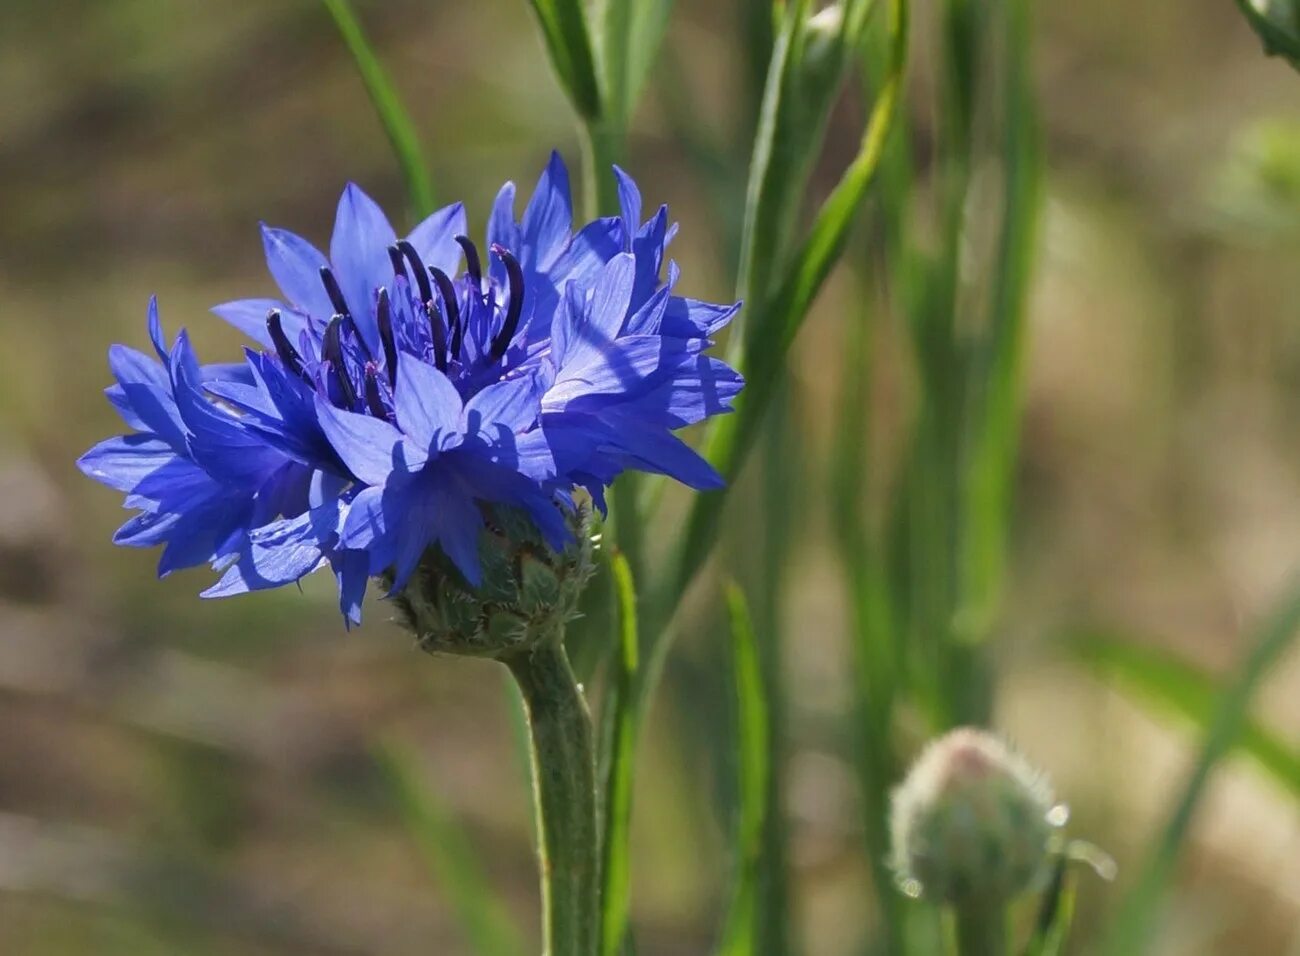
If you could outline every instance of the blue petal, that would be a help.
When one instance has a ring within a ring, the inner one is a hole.
[[[284,455],[268,446],[261,438],[244,427],[243,421],[208,401],[197,378],[199,370],[186,333],[182,332],[178,337],[172,351],[171,364],[175,399],[188,433],[188,446],[195,461],[216,478],[247,486],[260,484],[270,472],[285,463]]]
[[[572,402],[585,396],[600,395],[635,394],[653,386],[659,378],[669,374],[683,362],[703,349],[706,344],[701,340],[668,339],[657,336],[626,336],[596,352],[584,363],[573,362],[560,371],[555,384],[542,400],[543,412],[561,412]]]
[[[369,487],[362,490],[351,502],[341,525],[339,545],[345,549],[367,550],[388,534],[389,523],[384,510],[385,487]],[[389,493],[390,501],[401,496],[400,489]]]
[[[502,426],[512,433],[521,433],[532,427],[536,423],[540,413],[541,385],[537,374],[529,374],[517,378],[495,383],[481,390],[466,403],[459,428],[462,433],[471,434],[492,430],[494,426]]]
[[[369,576],[368,557],[364,552],[354,551],[341,551],[334,554],[331,558],[339,590],[340,600],[340,611],[344,616],[346,625],[359,624],[361,620],[361,607],[365,594]]]
[[[383,354],[374,314],[375,293],[379,287],[386,286],[392,274],[392,266],[386,249],[396,241],[396,234],[381,208],[355,184],[349,183],[340,199],[330,246],[330,257],[341,289],[353,319],[364,342],[372,355]]]
[[[624,251],[631,251],[633,238],[639,229],[641,222],[642,197],[634,180],[619,166],[614,165],[613,172],[616,178],[624,231]]]
[[[251,499],[245,496],[227,496],[214,499],[201,508],[186,512],[172,529],[158,565],[158,575],[164,577],[175,571],[214,561],[228,554],[227,548],[233,546],[233,539],[241,537],[252,506]]]
[[[325,435],[342,461],[357,478],[369,485],[383,485],[392,473],[402,440],[402,434],[389,423],[373,417],[337,409],[319,396],[315,400],[319,423]]]
[[[84,474],[114,489],[125,492],[133,491],[146,477],[179,459],[170,445],[150,434],[137,434],[111,438],[98,444],[79,458],[76,464]]]
[[[742,305],[738,302],[731,305],[716,304],[675,296],[670,299],[661,323],[660,334],[682,338],[697,337],[709,338],[727,325],[736,314]]]
[[[129,347],[114,344],[109,351],[109,365],[120,386],[122,398],[139,422],[173,446],[179,453],[186,448],[184,426],[172,394],[166,370],[158,363]]]
[[[607,412],[602,418],[613,430],[616,445],[633,464],[641,470],[661,473],[698,490],[714,490],[724,486],[725,482],[713,467],[696,452],[666,429],[646,425],[632,417]]]
[[[521,261],[537,271],[544,271],[550,267],[563,249],[565,241],[569,238],[572,222],[572,205],[568,172],[559,153],[553,151],[547,167],[541,177],[525,211],[521,225]]]
[[[227,302],[213,307],[211,311],[265,348],[274,348],[267,326],[268,313],[274,310],[281,312],[282,324],[292,341],[296,340],[297,333],[305,323],[305,319],[294,312],[292,308],[279,300],[264,298],[254,298]]]
[[[695,424],[711,416],[730,412],[734,400],[744,386],[743,377],[723,361],[698,354],[676,369],[660,384],[619,404],[619,409],[647,423],[673,429]]]
[[[218,583],[202,593],[203,597],[219,597],[280,586],[297,580],[319,567],[325,550],[336,540],[340,505],[339,501],[331,501],[314,510],[290,519],[282,519],[257,529],[250,534],[247,548],[236,563],[229,568]]]
[[[439,268],[450,275],[455,273],[462,251],[454,237],[465,234],[468,230],[466,213],[462,203],[455,203],[434,212],[412,230],[408,239],[426,266]]]
[[[268,227],[264,223],[261,229],[264,248],[268,268],[285,297],[296,308],[310,315],[329,316],[333,310],[321,281],[320,269],[329,265],[324,255],[310,242],[290,231]],[[261,318],[265,322],[265,312]]]
[[[583,366],[597,360],[606,353],[618,337],[627,314],[636,275],[636,262],[630,254],[618,254],[607,263],[597,278],[584,322],[569,334],[576,332],[577,340],[569,340],[564,361],[565,365]]]
[[[506,182],[496,196],[488,222],[487,231],[488,244],[497,243],[512,251],[521,249],[519,230],[514,218],[514,208],[516,189],[514,182]]]
[[[445,375],[437,369],[407,354],[399,357],[397,383],[394,395],[396,416],[399,427],[419,448],[431,450],[448,447],[448,441],[458,434],[463,402],[455,387]]]
[[[602,218],[591,221],[577,233],[554,263],[545,271],[555,285],[559,286],[568,281],[576,281],[583,285],[589,284],[599,269],[610,259],[621,252],[621,220],[617,218]]]
[[[442,550],[461,572],[472,587],[478,587],[482,581],[482,572],[478,549],[478,540],[483,528],[481,514],[471,498],[453,487],[449,481],[442,480],[434,484],[427,504],[429,516],[434,520],[433,533]]]
[[[623,331],[628,335],[648,334],[655,335],[662,334],[663,320],[671,298],[671,287],[666,285],[659,289],[652,295],[628,318]],[[678,337],[693,337],[692,334]]]
[[[159,358],[165,365],[168,360],[168,351],[159,313],[157,296],[150,296],[147,312],[147,326],[152,343]]]

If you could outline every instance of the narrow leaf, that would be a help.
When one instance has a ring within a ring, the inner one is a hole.
[[[764,302],[751,305],[750,328],[742,367],[748,384],[736,403],[736,412],[720,420],[708,441],[708,457],[729,482],[735,477],[758,432],[762,417],[777,387],[788,352],[814,300],[842,252],[856,213],[865,200],[898,106],[906,64],[908,28],[908,0],[893,0],[891,8],[891,62],[888,76],[872,111],[857,155],[819,211],[812,229],[775,294]],[[707,556],[719,529],[723,491],[695,497],[681,542],[672,586],[674,595],[682,593]]]
[[[1008,66],[1004,142],[1004,215],[997,259],[993,274],[993,299],[990,311],[988,341],[977,355],[973,380],[980,383],[966,477],[962,489],[965,523],[961,557],[962,606],[957,613],[967,639],[980,640],[987,634],[1001,597],[1007,535],[1010,522],[1021,421],[1021,389],[1027,305],[1040,207],[1041,163],[1037,118],[1031,77],[1028,0],[1014,0],[1006,5]]]
[[[601,935],[603,956],[620,956],[627,932],[630,897],[630,851],[629,842],[638,721],[634,689],[638,665],[637,609],[635,588],[630,566],[623,554],[615,552],[611,560],[614,585],[619,613],[619,639],[617,653],[613,658],[610,687],[605,705],[608,709],[609,751],[606,765],[602,881]]]
[[[666,31],[673,0],[603,0],[597,7],[596,21],[599,25],[601,41],[599,48],[600,74],[603,84],[605,116],[614,127],[625,129],[631,120],[634,108]]]
[[[757,646],[745,596],[737,585],[728,586],[727,599],[731,630],[736,706],[738,773],[737,873],[732,902],[717,952],[718,956],[753,956],[757,946],[757,910],[770,769],[768,761],[769,741],[768,713]]]
[[[1074,652],[1099,675],[1112,680],[1146,705],[1186,720],[1203,733],[1208,730],[1223,690],[1209,674],[1164,650],[1098,634],[1087,634],[1072,641]],[[1245,718],[1235,745],[1240,752],[1250,757],[1280,785],[1300,800],[1300,752],[1253,719]]]
[[[404,107],[388,74],[369,44],[348,0],[323,0],[353,58],[375,110],[389,140],[405,179],[409,201],[416,218],[422,218],[433,212],[435,205],[434,192],[414,124]]]
[[[1076,890],[1069,871],[1070,859],[1063,853],[1056,862],[1051,881],[1044,892],[1033,935],[1025,956],[1061,956],[1064,952],[1070,929],[1073,922]]]
[[[1133,886],[1120,909],[1107,951],[1115,956],[1138,956],[1149,951],[1156,929],[1165,892],[1175,870],[1206,786],[1220,761],[1231,751],[1248,723],[1248,709],[1264,679],[1291,648],[1300,625],[1300,586],[1294,584],[1254,637],[1240,671],[1223,692],[1208,723],[1199,755],[1166,823],[1146,859]]]
[[[546,49],[562,85],[580,116],[589,121],[601,115],[600,91],[583,0],[529,0],[542,31]]]
[[[509,913],[494,893],[464,832],[456,823],[433,789],[422,783],[418,758],[406,747],[392,739],[375,745],[373,757],[391,796],[408,830],[446,896],[472,952],[478,956],[524,956],[526,947]]]

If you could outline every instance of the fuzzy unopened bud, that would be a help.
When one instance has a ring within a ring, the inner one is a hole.
[[[959,728],[930,743],[893,795],[891,828],[895,872],[905,893],[945,904],[985,903],[996,905],[1016,897],[1045,875],[1055,831],[1065,820],[1065,808],[1056,805],[1047,778],[994,734],[972,728]]]
[[[593,570],[590,504],[582,502],[566,515],[574,538],[562,553],[550,549],[525,511],[503,506],[483,506],[484,525],[479,540],[479,556],[483,572],[481,586],[473,589],[440,549],[429,549],[405,588],[392,599],[399,612],[398,621],[415,635],[421,648],[429,652],[504,659],[561,637],[564,625],[577,614],[578,599]]]

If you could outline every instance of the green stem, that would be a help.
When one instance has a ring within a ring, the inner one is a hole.
[[[953,913],[958,956],[1007,956],[1008,950],[1006,915],[1005,908],[997,902],[974,901],[961,906],[954,906]]]
[[[597,956],[599,933],[599,849],[592,722],[585,700],[558,639],[505,661],[522,692],[531,736],[534,791],[538,823],[544,938],[543,956]]]
[[[616,181],[611,167],[622,160],[625,131],[610,120],[592,119],[584,124],[585,137],[584,163],[585,201],[589,216],[615,216],[619,214],[620,208]]]

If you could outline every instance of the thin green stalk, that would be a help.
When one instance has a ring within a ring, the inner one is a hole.
[[[556,639],[505,661],[521,690],[527,713],[531,739],[534,790],[538,828],[543,914],[544,956],[596,956],[599,952],[599,839],[592,722],[583,694],[575,679],[560,641]]]
[[[1226,688],[1202,744],[1201,750],[1167,822],[1144,863],[1118,915],[1107,952],[1115,956],[1138,956],[1149,951],[1165,892],[1173,876],[1202,796],[1214,770],[1238,741],[1248,721],[1250,704],[1263,680],[1291,647],[1300,628],[1300,585],[1293,585],[1257,634],[1235,680]]]
[[[898,678],[894,649],[892,612],[882,566],[875,553],[863,504],[872,470],[864,452],[870,441],[869,392],[872,324],[865,315],[848,329],[837,443],[833,464],[831,500],[837,539],[851,597],[854,640],[854,679],[855,713],[861,729],[856,747],[863,799],[865,841],[888,952],[903,951],[902,907],[905,898],[897,891],[889,860],[889,793],[898,773],[892,749],[894,704]]]
[[[392,80],[369,44],[348,0],[323,0],[354,60],[375,110],[389,140],[404,177],[410,202],[417,218],[426,216],[435,209],[434,191],[413,121],[403,106]]]
[[[405,744],[392,739],[379,742],[373,749],[373,756],[406,827],[437,879],[457,916],[466,941],[477,956],[519,956],[527,950],[509,913],[492,891],[473,848],[466,835],[449,813],[437,793],[420,779],[418,759]]]
[[[891,11],[891,63],[889,76],[875,103],[857,156],[823,205],[811,231],[775,293],[765,301],[751,303],[748,323],[754,330],[742,364],[748,383],[736,402],[736,412],[720,419],[708,439],[708,456],[725,478],[733,480],[753,443],[795,337],[813,301],[844,248],[852,223],[872,181],[900,100],[907,55],[908,0],[893,0]],[[670,569],[667,600],[669,614],[709,554],[720,525],[724,492],[715,492],[695,498]]]
[[[953,908],[954,931],[958,956],[1008,956],[1007,913],[1003,905],[979,901]]]
[[[727,597],[731,628],[736,699],[737,751],[739,761],[737,846],[738,862],[734,894],[716,956],[755,956],[758,944],[758,892],[761,873],[770,768],[768,761],[770,726],[755,638],[744,593],[734,584],[728,588]]]
[[[593,217],[618,215],[620,210],[616,181],[612,169],[613,165],[621,162],[624,148],[624,134],[621,129],[596,117],[584,123],[584,165],[585,199],[588,214]]]
[[[601,956],[619,956],[627,933],[630,898],[630,829],[638,722],[634,696],[634,686],[638,664],[638,647],[636,594],[631,570],[625,557],[616,551],[611,563],[619,613],[619,645],[613,660],[609,694],[603,708],[608,714],[609,745],[605,773],[604,837],[602,845]]]

